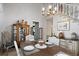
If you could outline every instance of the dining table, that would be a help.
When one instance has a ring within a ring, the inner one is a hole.
[[[53,56],[57,54],[57,53],[61,51],[69,55],[70,56],[74,56],[74,53],[73,53],[68,50],[57,45],[51,44],[53,45],[47,45],[47,47],[43,49],[36,48],[35,45],[39,43],[38,42],[34,42],[36,41],[29,43],[31,44],[26,44],[29,42],[27,41],[28,42],[24,41],[26,42],[21,42],[20,47],[21,50],[24,56]],[[28,51],[24,50],[25,45],[26,46],[30,46],[30,45],[34,47],[34,49],[30,51]],[[45,43],[45,45],[46,45],[46,44]]]

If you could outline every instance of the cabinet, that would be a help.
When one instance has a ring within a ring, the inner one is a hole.
[[[34,25],[33,26],[31,32],[32,30],[32,35],[34,35],[34,39],[36,40],[40,39],[40,33],[39,22],[33,22]]]
[[[69,51],[74,52],[73,49],[74,49],[74,45],[73,41],[70,40],[66,40],[67,45],[66,45],[68,50],[71,50]]]
[[[43,28],[39,28],[40,34],[40,39],[43,39]]]
[[[60,39],[60,46],[72,52],[73,53],[75,54],[73,55],[78,55],[79,47],[78,48],[79,42],[79,41],[68,40]]]
[[[79,47],[78,48],[79,44],[79,41],[72,41],[74,45],[73,46],[73,51],[75,55],[78,55]]]
[[[25,41],[25,36],[28,35],[29,35],[29,25],[27,24],[27,20],[25,23],[24,20],[22,20],[21,24],[18,20],[17,23],[13,24],[12,27],[13,36],[13,40],[16,40],[18,46],[19,46],[21,41]]]
[[[13,35],[13,40],[16,40],[19,47],[20,44],[19,33],[20,24],[18,20],[17,23],[12,25],[12,29]]]
[[[60,39],[60,41],[59,45],[64,48],[67,48],[67,44],[65,40],[64,39]]]

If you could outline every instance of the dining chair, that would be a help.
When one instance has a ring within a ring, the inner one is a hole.
[[[14,41],[14,45],[18,56],[22,56],[20,54],[20,52],[16,41]]]
[[[3,31],[5,32],[1,32],[1,39],[2,37],[1,43],[2,47],[1,47],[4,51],[6,48],[7,54],[7,56],[9,51],[8,50],[14,47],[13,41],[12,41],[11,37],[11,33],[8,31]]]
[[[59,39],[55,37],[49,37],[48,40],[48,42],[56,45],[59,45]]]
[[[35,43],[34,36],[30,34],[26,36],[26,41],[28,45],[33,44],[34,46]]]
[[[26,40],[33,41],[34,41],[34,36],[30,34],[27,36],[26,35]]]

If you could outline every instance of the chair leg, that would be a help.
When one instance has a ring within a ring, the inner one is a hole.
[[[7,49],[7,57],[8,55],[8,47]]]

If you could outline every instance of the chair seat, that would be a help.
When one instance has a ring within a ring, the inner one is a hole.
[[[8,42],[6,45],[6,46],[10,46],[14,44],[11,42]]]
[[[11,48],[15,45],[11,42],[8,42],[6,45],[7,48]]]

